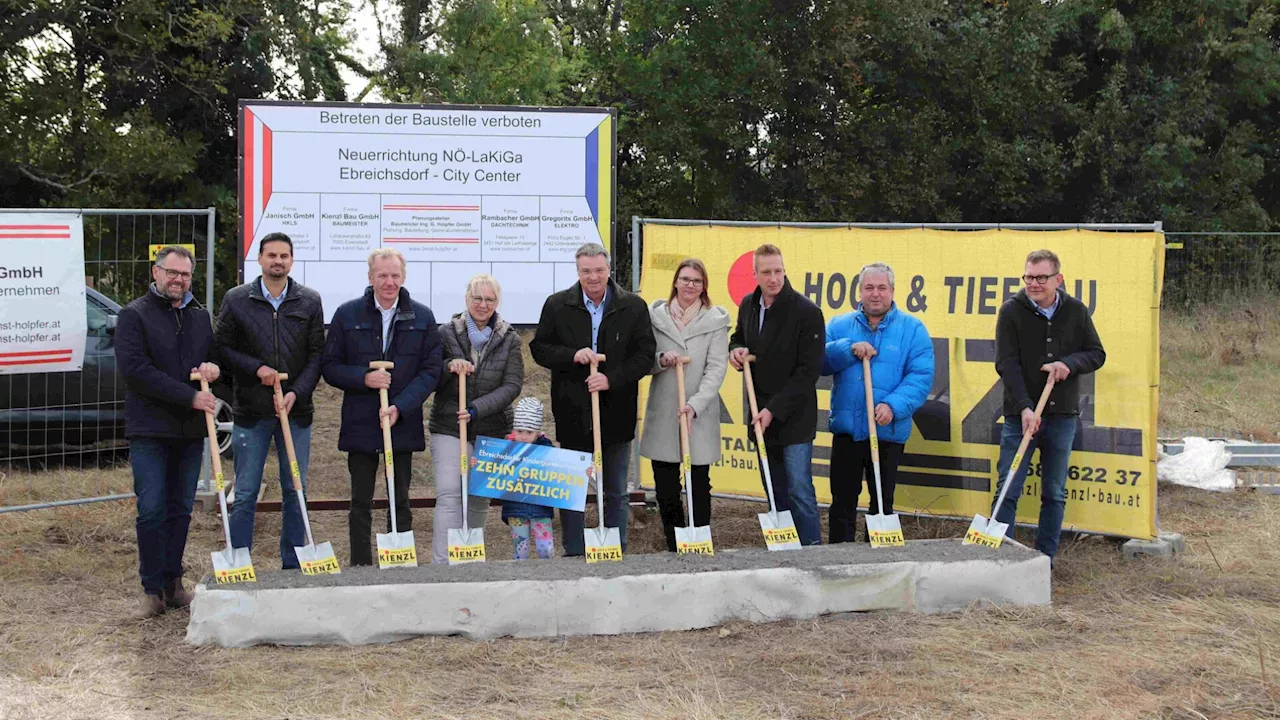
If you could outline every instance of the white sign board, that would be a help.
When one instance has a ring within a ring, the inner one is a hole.
[[[292,238],[295,260],[292,276],[322,294],[327,322],[341,303],[361,295],[367,284],[367,255],[379,247],[397,248],[407,259],[406,287],[414,298],[429,305],[440,322],[463,309],[466,282],[477,273],[491,273],[503,287],[502,317],[517,324],[537,323],[545,297],[576,282],[574,251],[585,242],[599,242],[610,248],[614,219],[615,115],[610,109],[542,109],[501,107],[383,105],[246,101],[240,107],[241,178],[240,185],[242,276],[246,282],[262,274],[257,259],[260,239],[278,231]]]
[[[19,374],[81,371],[86,341],[85,275],[82,216],[78,213],[28,213],[0,211],[0,374]]]

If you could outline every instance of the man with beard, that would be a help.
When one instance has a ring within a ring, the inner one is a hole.
[[[892,269],[881,262],[863,266],[858,281],[860,306],[856,311],[834,318],[827,327],[823,375],[834,375],[831,397],[830,430],[833,436],[830,463],[831,506],[829,511],[830,543],[853,541],[855,534],[856,508],[864,477],[869,491],[868,515],[878,514],[878,504],[874,480],[862,359],[874,358],[870,364],[874,406],[873,415],[877,431],[884,513],[892,516],[898,466],[912,429],[912,416],[926,401],[934,376],[934,358],[931,339],[922,321],[901,311],[894,302],[895,277]]]
[[[152,272],[153,284],[145,295],[132,301],[120,312],[115,337],[117,366],[126,384],[125,413],[137,507],[136,530],[139,554],[139,572],[145,595],[132,617],[143,620],[191,603],[193,595],[183,588],[183,558],[202,460],[206,425],[205,413],[216,409],[215,395],[198,390],[188,378],[196,371],[209,383],[219,378],[219,367],[213,363],[214,344],[210,316],[189,292],[195,267],[193,254],[179,246],[166,246],[158,252]]]
[[[324,339],[324,319],[320,294],[289,277],[293,262],[291,237],[279,232],[266,235],[259,243],[261,277],[230,290],[224,297],[214,332],[219,354],[231,373],[234,387],[233,410],[234,422],[232,443],[235,450],[235,500],[229,519],[233,547],[252,548],[256,505],[268,452],[274,438],[279,463],[282,500],[282,524],[279,550],[283,569],[299,569],[295,548],[306,544],[304,524],[277,415],[282,409],[287,411],[299,469],[305,492],[313,411],[312,394],[319,380]],[[289,375],[283,386],[283,408],[277,406],[274,390],[279,372]]]

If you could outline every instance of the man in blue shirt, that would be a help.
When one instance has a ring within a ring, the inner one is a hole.
[[[294,548],[306,544],[302,513],[293,484],[274,393],[278,372],[290,376],[284,384],[284,407],[289,413],[290,429],[305,491],[313,410],[312,395],[320,377],[324,332],[324,318],[320,294],[289,277],[293,262],[291,237],[283,233],[271,233],[260,239],[258,260],[263,275],[229,291],[223,300],[215,330],[215,340],[231,374],[234,386],[232,443],[235,450],[235,497],[229,520],[233,547],[252,547],[256,505],[269,449],[274,439],[279,462],[282,503],[282,524],[279,550],[283,569],[300,567]]]
[[[878,502],[874,483],[862,359],[871,358],[871,375],[885,514],[893,514],[897,469],[912,428],[912,415],[924,405],[933,382],[934,364],[932,341],[922,321],[899,310],[894,302],[895,277],[892,269],[881,262],[864,266],[859,274],[859,309],[833,319],[827,328],[823,375],[835,375],[831,395],[830,431],[833,435],[830,468],[832,502],[829,513],[831,543],[854,541],[857,502],[865,476],[869,494],[868,515],[878,514]]]

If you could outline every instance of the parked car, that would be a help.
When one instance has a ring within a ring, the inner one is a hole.
[[[82,371],[0,375],[0,456],[41,456],[63,452],[80,453],[124,445],[124,403],[125,385],[116,367],[114,336],[121,305],[92,288],[86,288],[87,334]],[[214,388],[218,403],[219,444],[224,453],[230,448],[231,410],[226,400],[230,397],[230,385],[221,381]]]

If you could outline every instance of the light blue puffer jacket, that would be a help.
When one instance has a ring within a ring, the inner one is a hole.
[[[827,327],[823,375],[835,375],[831,396],[830,431],[834,434],[848,434],[858,441],[869,439],[862,363],[851,353],[852,344],[864,341],[870,343],[879,353],[870,361],[874,404],[886,403],[893,411],[894,419],[889,425],[877,427],[879,440],[905,444],[911,433],[913,414],[925,403],[933,381],[934,361],[932,341],[923,323],[916,318],[900,311],[895,304],[873,332],[861,309],[833,318]]]

